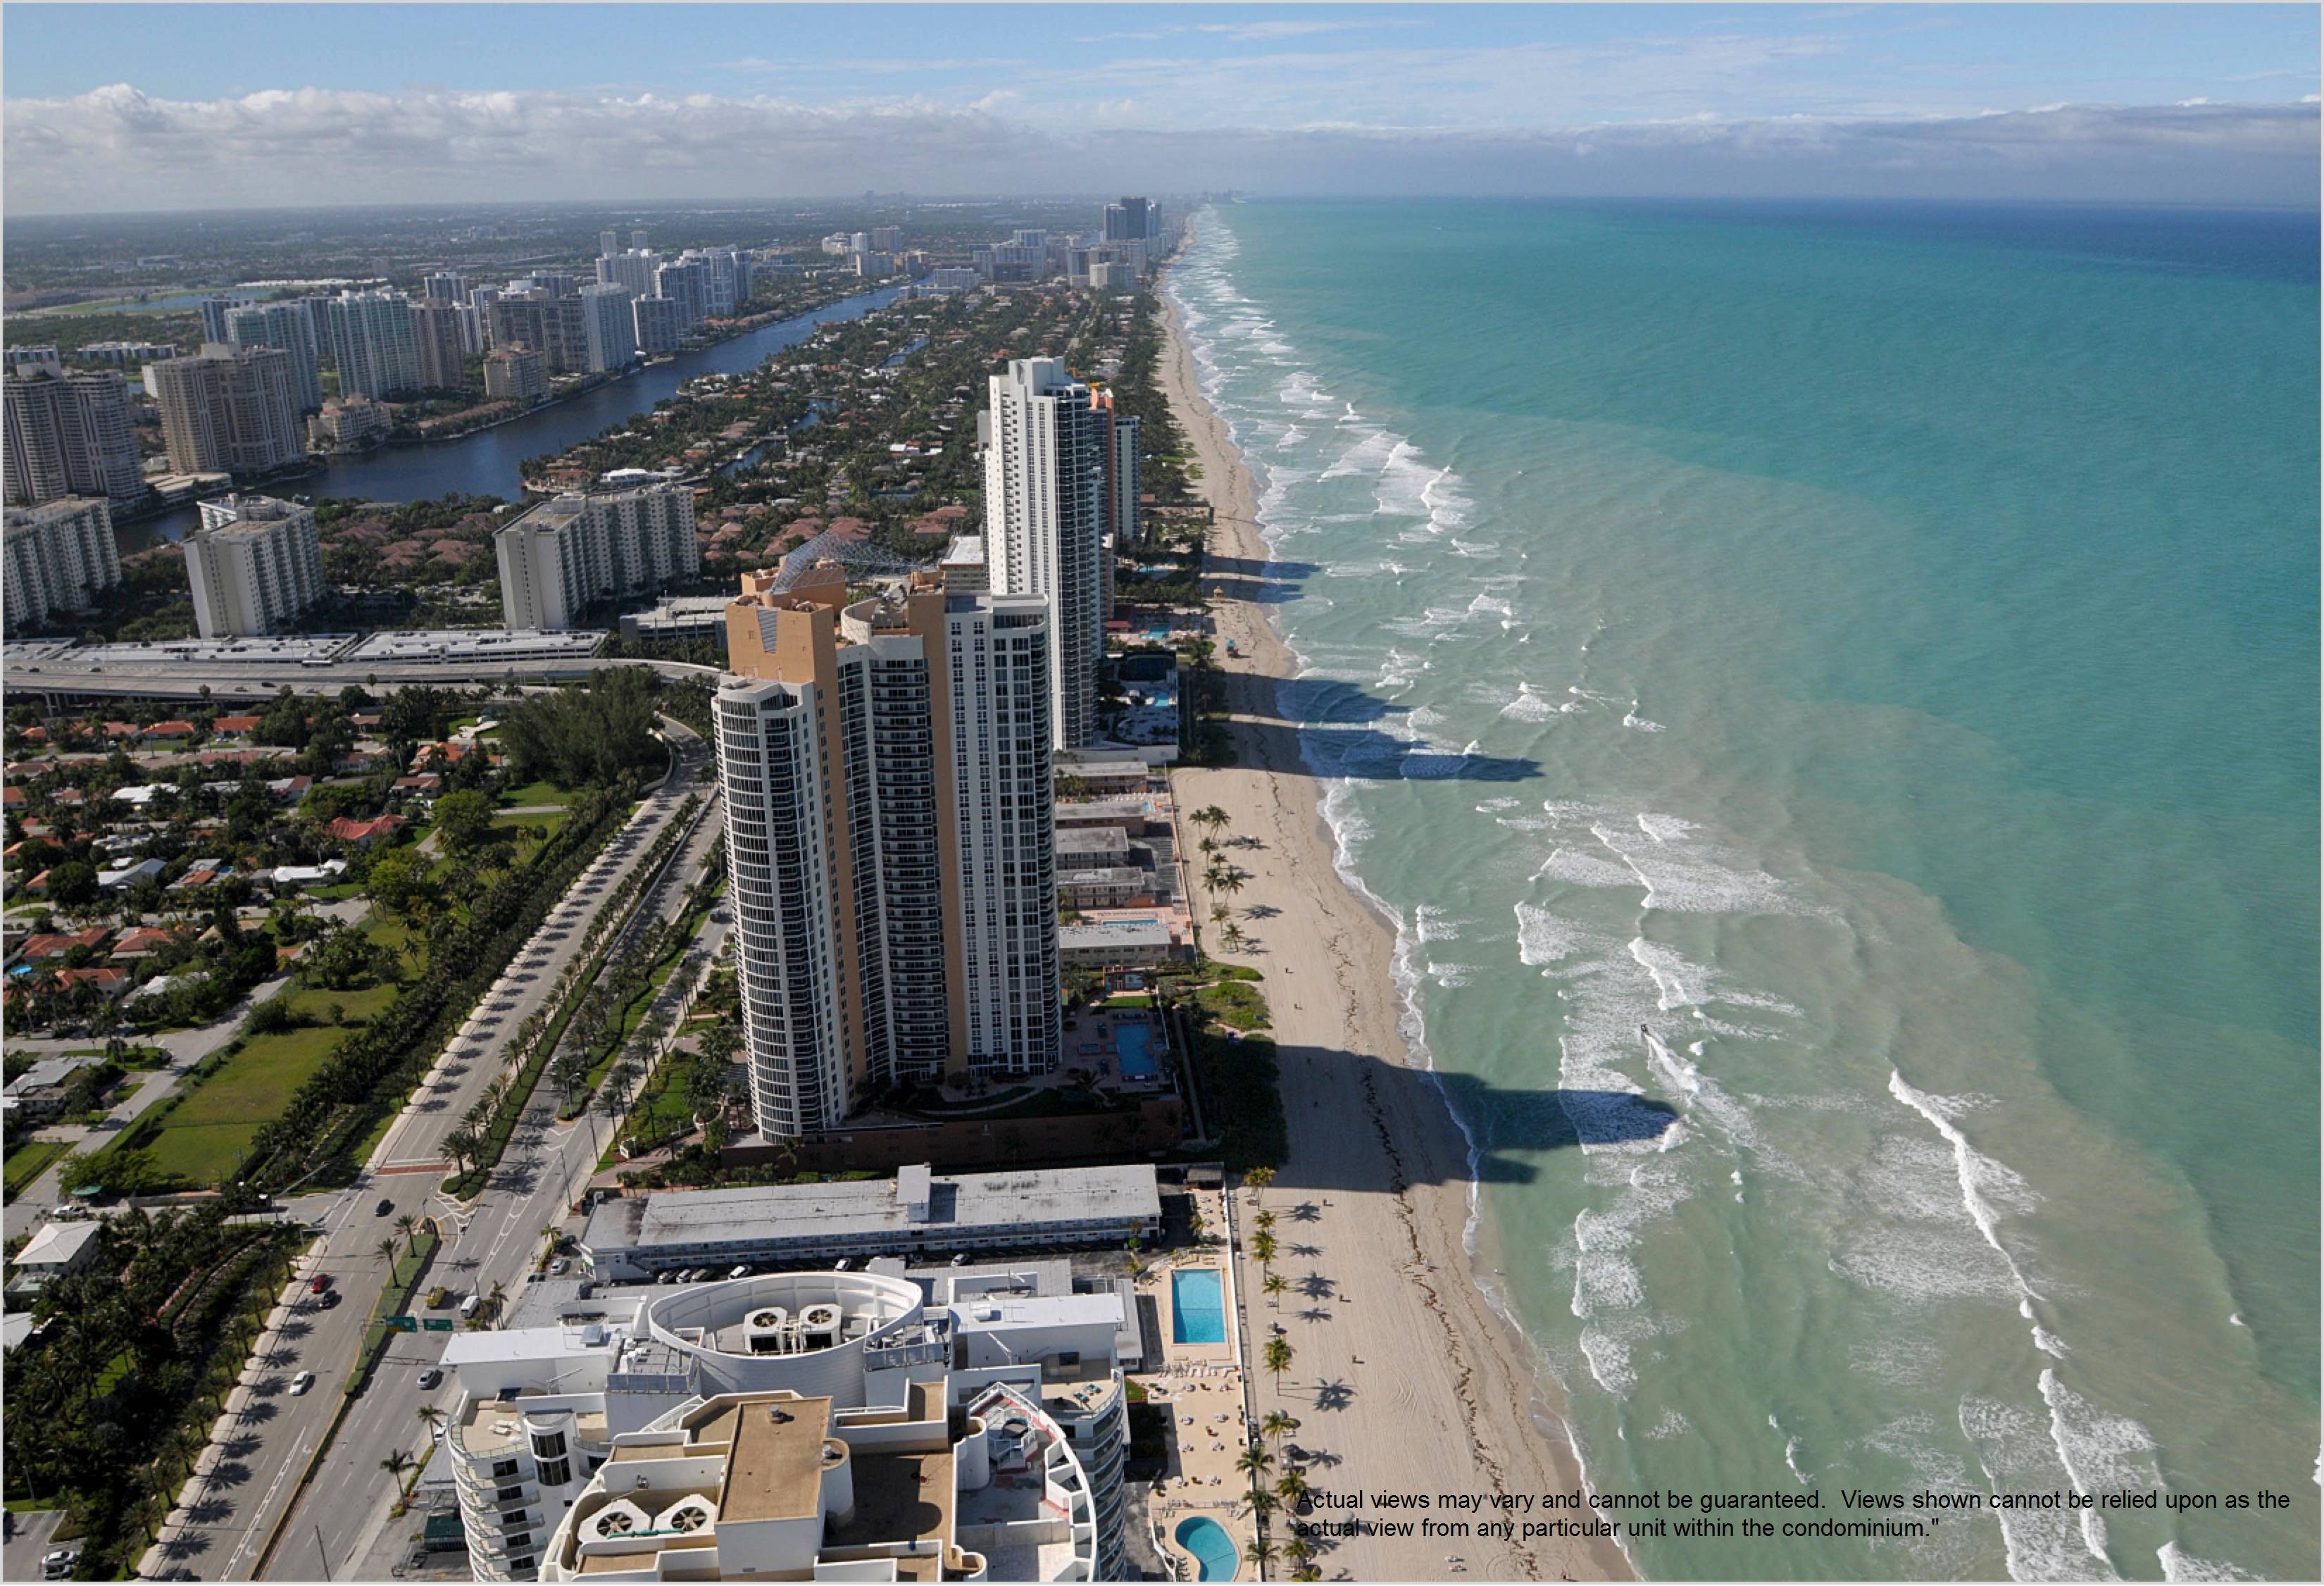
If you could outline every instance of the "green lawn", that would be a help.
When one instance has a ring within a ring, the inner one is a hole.
[[[521,786],[506,789],[500,795],[498,802],[503,807],[556,805],[561,807],[570,802],[574,793],[546,780],[537,780]]]
[[[35,1140],[26,1141],[5,1157],[5,1182],[6,1194],[11,1197],[22,1193],[54,1162],[72,1148],[67,1142]]]
[[[151,1147],[157,1170],[197,1185],[216,1185],[233,1170],[258,1128],[281,1114],[284,1099],[318,1068],[348,1031],[325,1025],[254,1037],[208,1079],[184,1094],[166,1118]],[[364,993],[321,993],[325,1000],[344,1000]]]

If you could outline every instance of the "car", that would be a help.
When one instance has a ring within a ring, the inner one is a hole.
[[[951,1259],[949,1265],[955,1268],[965,1265],[969,1259],[966,1251],[955,1252]]]
[[[332,1280],[328,1273],[318,1273],[309,1280],[309,1293],[316,1295],[322,1295],[330,1289]]]
[[[562,1276],[568,1268],[568,1259],[560,1256],[552,1259],[549,1265],[548,1271],[552,1276]]]
[[[654,1277],[655,1285],[668,1285],[673,1281],[673,1274],[671,1270],[665,1268],[657,1272]]]
[[[303,1370],[294,1377],[289,1388],[289,1394],[293,1397],[302,1396],[311,1388],[316,1379],[315,1375],[312,1371]]]
[[[849,1258],[841,1258],[834,1263],[834,1270],[844,1272],[850,1269],[852,1263]]]
[[[752,1275],[752,1269],[748,1264],[738,1264],[728,1272],[727,1277],[729,1280],[743,1278]]]
[[[417,1377],[417,1386],[423,1390],[433,1389],[441,1383],[443,1377],[441,1369],[432,1366],[424,1369]]]
[[[42,1579],[52,1581],[69,1578],[78,1557],[78,1549],[58,1549],[46,1554],[42,1560]]]
[[[392,1198],[383,1197],[375,1204],[374,1216],[387,1216],[395,1209]]]
[[[320,1308],[328,1309],[337,1308],[342,1298],[341,1292],[334,1289],[327,1292],[320,1296]]]

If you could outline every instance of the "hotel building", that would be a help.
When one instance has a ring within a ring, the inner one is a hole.
[[[1078,1294],[1058,1263],[1027,1268],[936,1273],[810,1271],[641,1289],[547,1284],[530,1289],[504,1329],[455,1337],[443,1358],[461,1392],[441,1431],[477,1580],[959,1579],[1117,1580],[1122,1572],[1122,1463],[1128,1435],[1121,1338],[1136,1341],[1135,1322],[1117,1287]]]
[[[1047,606],[1037,597],[947,593],[935,576],[916,576],[899,598],[846,604],[843,574],[818,567],[785,594],[768,573],[744,575],[744,594],[728,607],[729,672],[715,702],[753,1106],[761,1133],[790,1139],[835,1126],[876,1086],[961,1074],[1046,1072],[1058,1053]]]
[[[599,600],[641,594],[697,573],[701,561],[695,534],[693,493],[687,486],[661,483],[621,492],[562,493],[524,513],[493,535],[506,627],[512,630],[574,628],[586,607]]]

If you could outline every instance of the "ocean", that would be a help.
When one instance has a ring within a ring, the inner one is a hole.
[[[2317,216],[2019,207],[1443,202],[1220,206],[1169,278],[1209,392],[1252,464],[1277,588],[1271,611],[1303,669],[1281,691],[1351,877],[1397,918],[1408,1029],[1474,1145],[1477,1272],[1561,1386],[1590,1480],[1604,1492],[1820,1492],[1822,1508],[1770,1517],[1849,1521],[1843,1490],[1947,1495],[1911,1535],[1630,1539],[1648,1577],[2312,1578],[2319,1569],[2319,228]]]

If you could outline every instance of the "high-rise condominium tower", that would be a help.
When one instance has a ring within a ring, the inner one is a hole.
[[[538,505],[493,535],[508,629],[571,629],[587,606],[601,599],[642,593],[697,573],[700,565],[690,487],[656,484],[633,490],[591,493],[566,493]]]
[[[10,626],[38,625],[55,611],[84,611],[95,607],[104,591],[120,585],[122,577],[107,502],[102,498],[70,497],[28,508],[12,508],[5,513],[5,616]]]
[[[586,366],[591,373],[619,370],[636,358],[637,349],[630,289],[617,283],[601,282],[582,287],[579,291],[585,327]]]
[[[0,392],[5,392],[5,447],[0,447],[0,460],[5,460],[5,496],[10,503],[32,503],[71,495],[105,497],[117,504],[135,503],[146,495],[139,449],[123,381],[114,372],[61,374],[38,370],[26,376],[12,372],[0,380]]]
[[[281,632],[326,595],[317,523],[311,508],[259,495],[234,495],[200,504],[201,526],[184,538],[186,565],[200,635],[205,639]]]
[[[420,357],[409,304],[401,296],[383,291],[343,292],[329,303],[330,340],[336,354],[341,394],[383,398],[419,389],[420,383]]]
[[[290,354],[268,345],[238,350],[223,344],[207,344],[198,355],[165,360],[148,365],[155,382],[163,434],[172,467],[182,473],[226,472],[252,476],[284,467],[305,456]]]
[[[835,1128],[879,1088],[962,1073],[1037,1073],[1056,1065],[1059,1042],[1046,605],[1036,597],[947,593],[934,575],[916,575],[899,597],[846,604],[844,575],[825,567],[779,594],[770,574],[744,575],[744,595],[728,607],[730,669],[715,703],[753,1107],[761,1132],[783,1139]]]
[[[226,312],[226,340],[236,349],[263,346],[282,350],[289,357],[289,372],[298,412],[318,411],[323,403],[311,316],[298,301],[245,305]]]
[[[454,390],[465,384],[466,347],[462,307],[458,302],[431,297],[410,305],[420,382],[424,389]]]
[[[1107,531],[1108,416],[1095,405],[1090,387],[1069,378],[1060,359],[1011,359],[1006,373],[990,377],[989,408],[979,422],[984,454],[985,545],[991,585],[998,593],[1041,595],[1050,602],[1052,718],[1057,748],[1082,747],[1094,733],[1098,671],[1103,650],[1104,537]]]

